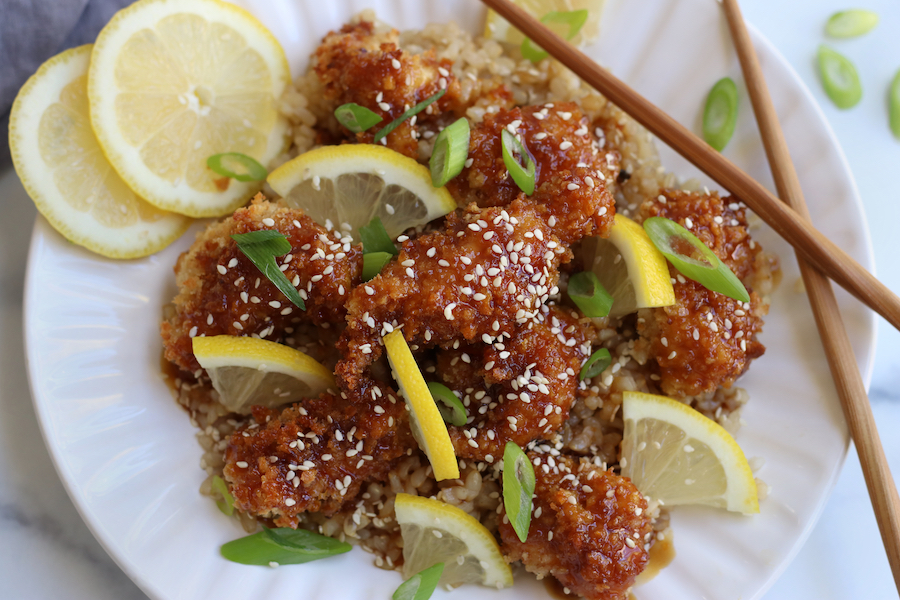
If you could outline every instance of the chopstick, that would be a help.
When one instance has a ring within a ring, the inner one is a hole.
[[[817,268],[887,320],[895,328],[900,330],[900,298],[788,206],[777,199],[761,185],[682,125],[528,14],[508,0],[481,0],[504,18],[659,138],[744,202],[769,225]]]
[[[866,392],[829,280],[798,256],[799,265],[832,374],[852,437],[856,445],[870,497],[896,585],[900,591],[900,500],[882,447]],[[723,0],[725,12],[737,51],[753,108],[779,195],[808,222],[810,215],[756,54],[736,0]]]

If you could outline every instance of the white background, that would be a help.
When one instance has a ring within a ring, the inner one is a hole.
[[[145,598],[141,591],[122,573],[94,539],[66,495],[44,447],[30,401],[22,340],[22,286],[28,242],[35,213],[30,203],[4,200],[0,229],[0,381],[0,599],[58,598],[103,600]],[[825,40],[823,24],[832,12],[850,7],[835,0],[744,0],[744,16],[776,46],[815,95],[839,139],[853,171],[869,220],[879,278],[895,291],[900,291],[900,264],[895,258],[900,220],[900,200],[896,174],[900,167],[900,142],[891,137],[887,124],[886,105],[887,87],[900,65],[900,4],[891,0],[865,0],[858,3],[881,14],[879,28],[861,39],[846,41]],[[819,522],[799,555],[765,596],[766,600],[821,600],[853,598],[889,598],[897,595],[871,509],[855,452],[851,449],[843,472]],[[895,470],[900,468],[900,376],[900,335],[880,320],[878,345],[870,396],[885,448]],[[836,110],[822,93],[813,63],[817,45],[825,41],[856,62],[865,91],[861,104],[849,111]],[[0,188],[14,175],[9,170],[0,171]]]

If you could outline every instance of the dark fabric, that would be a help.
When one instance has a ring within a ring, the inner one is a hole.
[[[3,116],[0,131],[3,140],[0,144],[0,163],[5,163],[9,158],[8,137],[9,110],[19,89],[44,61],[65,49],[93,42],[98,32],[119,8],[131,3],[131,0],[0,0],[0,86],[0,112]]]

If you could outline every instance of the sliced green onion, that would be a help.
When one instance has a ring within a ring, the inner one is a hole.
[[[256,181],[261,181],[266,179],[268,173],[266,169],[257,161],[251,157],[241,153],[231,152],[229,153],[222,153],[210,156],[207,160],[207,166],[217,174],[243,182]]]
[[[398,255],[399,251],[387,233],[385,228],[380,218],[376,217],[371,220],[369,224],[359,228],[359,234],[362,241],[364,254],[381,252],[388,253],[392,255]]]
[[[444,421],[458,427],[466,424],[467,420],[467,414],[465,408],[453,391],[443,384],[436,382],[429,382],[427,386],[435,401]]]
[[[363,262],[362,277],[364,281],[369,281],[381,272],[383,268],[392,258],[393,254],[386,252],[371,252],[363,255]]]
[[[900,140],[900,71],[898,71],[893,80],[889,92],[889,120],[891,130],[896,139]]]
[[[414,575],[399,586],[392,596],[392,600],[428,600],[432,595],[439,581],[444,569],[444,563],[440,562]]]
[[[367,108],[355,103],[348,103],[342,105],[335,109],[334,114],[336,118],[341,124],[352,132],[357,133],[365,131],[383,120],[381,116]]]
[[[817,56],[819,71],[825,92],[837,107],[841,109],[847,109],[856,105],[862,97],[862,88],[856,68],[850,60],[834,50],[824,45],[820,45]]]
[[[351,548],[350,544],[302,529],[281,528],[275,529],[264,528],[262,531],[224,544],[220,550],[223,557],[233,562],[250,565],[272,566],[304,563],[348,552]]]
[[[546,25],[558,35],[568,41],[572,40],[578,33],[588,19],[588,10],[583,9],[571,11],[556,11],[545,14],[541,19],[541,23]],[[549,53],[533,42],[530,38],[525,37],[520,48],[523,57],[533,62],[537,62],[547,57]]]
[[[727,265],[718,258],[703,242],[682,226],[669,219],[661,217],[650,217],[643,222],[643,226],[654,245],[682,275],[696,281],[708,289],[743,302],[750,302],[750,297],[745,287]]]
[[[503,460],[503,494],[504,506],[508,517],[519,539],[524,543],[528,536],[532,511],[532,502],[535,486],[535,475],[533,467],[527,456],[515,442],[510,441],[506,443]]]
[[[859,9],[848,9],[850,10],[841,11],[834,13],[828,20],[826,24],[825,31],[827,35],[836,38],[847,38],[860,36],[867,33],[877,26],[879,19],[879,15],[871,10]]]
[[[601,348],[593,353],[583,365],[579,373],[579,381],[597,376],[605,370],[611,363],[611,356],[609,350],[605,348]]]
[[[713,87],[707,97],[703,117],[703,136],[706,142],[718,151],[722,151],[733,135],[736,123],[738,110],[738,92],[735,83],[731,78],[726,77],[719,80]]]
[[[212,478],[212,489],[219,493],[223,499],[221,500],[216,500],[216,503],[221,512],[228,516],[232,516],[234,512],[234,498],[230,492],[226,483],[222,478],[217,475]]]
[[[536,164],[522,142],[513,134],[504,128],[501,134],[503,161],[510,175],[518,187],[527,195],[533,194],[535,186],[535,176]],[[519,161],[524,161],[524,165]]]
[[[570,277],[568,285],[568,293],[570,298],[582,312],[586,316],[591,318],[608,316],[613,303],[613,298],[605,289],[595,274],[591,271],[576,273]]]
[[[234,234],[230,237],[237,242],[238,249],[251,260],[258,270],[262,273],[295,305],[302,310],[305,310],[305,304],[298,292],[279,268],[275,260],[275,256],[283,256],[291,251],[291,245],[283,234],[274,230],[258,230],[242,234]]]
[[[461,172],[465,164],[468,154],[470,131],[468,120],[462,117],[449,126],[444,128],[436,138],[432,155],[429,162],[433,186],[441,187]]]
[[[402,114],[397,118],[377,132],[374,137],[374,143],[378,143],[383,138],[389,134],[395,129],[404,121],[424,110],[431,104],[439,99],[447,92],[445,88],[409,109]]]

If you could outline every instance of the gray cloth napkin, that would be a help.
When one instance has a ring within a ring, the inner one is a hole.
[[[44,61],[63,50],[80,45],[93,42],[98,32],[119,8],[131,3],[132,0],[0,0],[0,95],[0,115],[3,115],[0,131],[3,140],[0,144],[0,163],[5,163],[9,159],[8,136],[9,111],[19,89]]]

